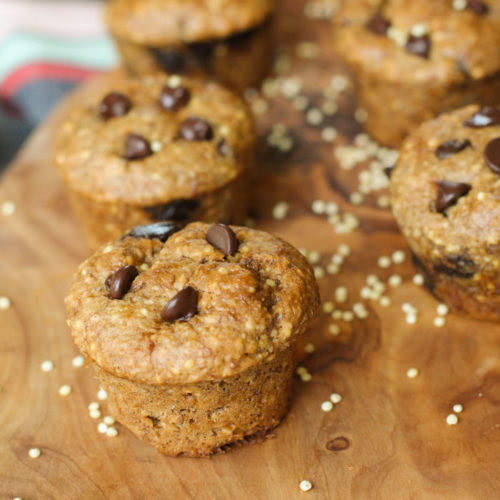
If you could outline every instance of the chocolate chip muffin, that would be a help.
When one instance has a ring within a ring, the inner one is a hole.
[[[95,366],[100,382],[107,392],[112,415],[138,436],[168,455],[204,456],[215,452],[227,445],[275,427],[286,413],[290,395],[294,363],[293,346],[316,312],[319,303],[318,290],[310,266],[299,252],[287,243],[266,233],[242,227],[215,224],[193,223],[181,230],[177,224],[165,221],[146,226],[136,227],[117,242],[102,248],[80,266],[66,301],[69,325],[76,343],[82,352]]]
[[[469,106],[424,123],[403,144],[398,162],[391,176],[392,207],[395,217],[415,256],[416,263],[424,272],[431,290],[452,308],[476,318],[496,321],[500,319],[500,108]]]
[[[444,111],[449,111],[468,104],[498,104],[500,87],[500,51],[496,50],[500,43],[500,3],[496,0],[427,0],[416,2],[401,0],[346,0],[343,7],[335,18],[335,46],[341,56],[352,69],[358,81],[360,106],[367,111],[366,130],[377,140],[385,145],[398,147],[405,136],[421,123]]]
[[[103,76],[98,92],[93,92],[66,116],[56,142],[55,161],[69,190],[71,201],[88,234],[90,241],[95,244],[116,239],[129,228],[138,224],[167,219],[242,223],[246,217],[248,197],[247,181],[256,139],[251,116],[243,101],[216,83],[163,75],[140,78],[129,78],[122,71]]]
[[[272,0],[241,0],[237,2],[224,0],[109,0],[106,15],[107,24],[127,68],[134,74],[144,74],[160,70],[170,74],[202,75],[214,78],[240,91],[258,84],[268,70],[272,56],[270,31],[270,17],[273,5]]]

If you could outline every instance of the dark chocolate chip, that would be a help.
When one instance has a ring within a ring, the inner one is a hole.
[[[123,236],[122,238],[131,237],[138,239],[158,239],[163,242],[167,241],[171,235],[181,230],[186,225],[177,221],[163,221],[146,225],[136,226]]]
[[[418,36],[410,35],[406,44],[405,49],[410,53],[424,58],[428,58],[431,46],[430,37],[426,34],[427,35]]]
[[[458,199],[464,196],[471,190],[471,184],[449,181],[444,180],[436,182],[438,189],[438,193],[435,202],[435,207],[437,212],[442,213],[448,208],[456,203]]]
[[[164,307],[161,312],[161,317],[163,321],[172,322],[177,321],[187,321],[197,314],[198,292],[190,286],[187,286],[175,295]]]
[[[180,133],[181,137],[189,141],[204,141],[212,139],[213,135],[213,131],[211,125],[206,121],[200,118],[196,117],[190,117],[185,120],[181,125],[180,129]]]
[[[139,275],[137,268],[131,265],[127,265],[119,269],[115,272],[109,275],[105,281],[105,285],[108,290],[109,296],[112,299],[121,299],[129,290],[134,280]]]
[[[464,121],[464,125],[474,128],[478,128],[485,127],[493,125],[500,125],[500,108],[493,106],[482,106],[479,110]]]
[[[489,8],[487,4],[486,4],[480,0],[468,0],[467,3],[467,8],[473,11],[475,14],[480,15],[485,15],[489,12]]]
[[[217,143],[216,147],[218,151],[222,156],[229,157],[233,156],[233,150],[231,146],[225,139],[226,138],[221,138]]]
[[[150,144],[146,139],[141,136],[137,134],[128,134],[125,141],[125,152],[124,157],[128,160],[132,160],[141,159],[149,156],[153,154]]]
[[[168,73],[182,73],[185,69],[186,63],[182,53],[178,51],[158,48],[153,48],[149,50],[153,56],[160,67]]]
[[[226,255],[233,255],[237,252],[239,243],[233,230],[228,226],[224,224],[214,224],[208,229],[206,236],[206,240],[213,246]]]
[[[190,91],[186,87],[182,86],[173,87],[165,86],[162,91],[160,97],[160,103],[163,109],[170,111],[177,111],[181,109],[187,105],[190,99],[191,95]]]
[[[165,204],[147,207],[143,208],[154,220],[175,220],[179,221],[191,220],[193,212],[198,208],[200,204],[198,200],[192,199],[177,199]]]
[[[489,141],[485,149],[484,153],[484,157],[488,165],[493,172],[500,175],[500,137]]]
[[[376,12],[366,24],[366,28],[375,33],[379,35],[386,35],[387,31],[391,25],[391,22],[386,18],[379,12]]]
[[[131,102],[128,97],[120,93],[116,92],[111,92],[104,97],[101,102],[99,106],[99,113],[103,118],[108,119],[126,115],[131,108]]]
[[[463,140],[465,141],[460,141],[456,139],[452,139],[443,143],[439,145],[435,152],[436,156],[441,159],[445,159],[458,153],[472,145],[469,139]]]
[[[478,270],[478,266],[473,260],[461,255],[452,254],[447,257],[445,262],[434,265],[434,270],[452,277],[467,278],[472,278]]]
[[[391,178],[393,170],[394,170],[395,166],[396,165],[392,165],[384,168],[384,172],[389,179]]]

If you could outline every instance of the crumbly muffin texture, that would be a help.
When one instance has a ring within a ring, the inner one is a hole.
[[[419,263],[424,269],[436,294],[456,308],[483,319],[500,318],[500,302],[497,297],[500,290],[498,275],[500,264],[498,250],[500,243],[500,174],[488,164],[485,152],[492,140],[500,137],[500,108],[468,106],[425,123],[404,142],[397,165],[391,176],[392,209],[399,225]]]
[[[251,160],[255,137],[251,115],[243,101],[217,84],[161,75],[140,79],[128,78],[120,71],[103,79],[103,84],[98,95],[93,94],[72,111],[62,125],[57,141],[55,159],[64,179],[72,191],[99,202],[125,203],[141,206],[160,204],[178,198],[193,198],[221,188],[236,179],[248,166]],[[118,93],[130,100],[130,108],[125,114],[105,119],[99,111],[103,99],[111,93]],[[186,103],[177,110],[166,110],[159,104],[164,87],[174,88],[184,86],[190,95]],[[206,140],[191,140],[182,134],[182,124],[193,118],[200,119],[208,124],[210,131]],[[146,140],[151,151],[145,157],[127,158],[127,141],[130,134]]]
[[[127,237],[101,249],[80,266],[66,301],[69,325],[78,348],[102,369],[113,375],[148,384],[182,384],[221,379],[239,374],[287,349],[302,332],[315,313],[319,302],[317,286],[309,265],[300,253],[284,241],[262,232],[246,228],[232,226],[238,241],[238,250],[233,256],[224,254],[206,240],[209,224],[193,223],[170,237],[165,243],[155,239]],[[181,290],[188,286],[198,291],[198,312],[187,321],[165,322],[160,315],[163,307]],[[132,282],[130,290],[119,300],[110,299],[105,283],[110,274],[126,265],[135,266],[140,273]]]
[[[223,38],[238,32],[247,30],[261,23],[268,17],[274,6],[272,0],[240,0],[236,2],[231,0],[109,0],[106,11],[106,21],[112,33],[116,38],[126,40],[143,45],[166,45],[181,42],[185,43]]]

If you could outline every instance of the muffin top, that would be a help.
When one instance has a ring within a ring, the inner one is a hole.
[[[221,187],[238,177],[251,160],[256,137],[251,116],[244,102],[237,96],[215,83],[159,74],[141,79],[128,77],[121,71],[102,76],[99,91],[90,93],[69,113],[61,127],[56,142],[55,162],[71,189],[98,201],[124,202],[142,206],[168,202],[172,199],[194,197]]]
[[[496,50],[500,43],[500,0],[425,0],[414,2],[403,0],[346,0],[343,7],[334,19],[337,48],[347,61],[369,73],[381,75],[389,81],[428,82],[435,84],[454,84],[483,78],[500,71],[500,51]]]
[[[218,39],[251,29],[263,22],[273,9],[273,0],[113,0],[109,0],[106,11],[106,22],[112,34],[117,38],[143,45],[161,46],[167,44],[186,43]]]
[[[399,225],[414,247],[418,246],[418,253],[436,257],[456,254],[471,260],[475,263],[494,268],[499,266],[498,251],[500,240],[500,141],[500,108],[476,106],[472,105],[441,116],[422,125],[403,143],[399,159],[391,177],[392,208]]]
[[[66,301],[69,325],[79,349],[102,368],[115,375],[146,383],[185,383],[217,379],[236,374],[288,347],[303,331],[316,312],[319,302],[318,289],[309,264],[297,250],[282,240],[263,232],[243,227],[193,223],[180,230],[169,222],[161,222],[147,226],[139,226],[114,244],[102,248],[79,267]]]

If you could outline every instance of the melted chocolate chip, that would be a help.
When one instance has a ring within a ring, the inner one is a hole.
[[[444,180],[436,182],[438,189],[438,193],[435,202],[435,207],[437,212],[442,213],[448,208],[456,203],[458,199],[464,196],[471,190],[471,184],[449,181]]]
[[[500,175],[500,138],[495,138],[490,141],[487,145],[484,152],[484,157],[488,165],[493,172]]]
[[[232,256],[237,252],[239,243],[233,230],[228,226],[224,224],[213,224],[206,233],[206,241],[226,255],[230,255]]]
[[[487,4],[486,4],[480,0],[468,0],[467,3],[467,9],[468,9],[472,10],[475,14],[480,15],[485,15],[489,12],[489,8]]]
[[[144,207],[144,209],[154,220],[167,220],[184,221],[192,219],[192,214],[199,206],[199,201],[192,199],[177,199],[166,204],[148,207]]]
[[[478,270],[478,266],[473,260],[461,255],[451,255],[447,257],[446,262],[435,265],[434,266],[435,271],[445,274],[452,277],[467,278],[472,278]]]
[[[388,30],[392,23],[379,12],[376,12],[372,17],[366,24],[366,28],[376,34],[385,36]]]
[[[166,49],[156,48],[152,48],[150,51],[157,63],[162,69],[168,73],[180,73],[184,72],[186,64],[185,59],[182,53],[178,51]]]
[[[483,106],[474,114],[464,121],[464,125],[474,128],[478,128],[496,125],[500,125],[500,108],[493,106]]]
[[[181,109],[187,105],[190,99],[191,95],[190,90],[183,86],[179,86],[175,87],[165,86],[162,91],[160,97],[160,103],[162,108],[168,111],[177,111]]]
[[[213,135],[213,131],[211,125],[206,121],[200,118],[196,117],[190,117],[185,120],[181,125],[180,130],[180,134],[183,139],[190,141],[204,141],[212,139]]]
[[[129,290],[134,280],[139,275],[137,268],[131,265],[127,265],[119,269],[115,272],[109,275],[105,281],[105,285],[108,290],[109,296],[112,299],[121,299]]]
[[[425,35],[419,36],[410,35],[407,42],[405,46],[406,50],[410,53],[424,58],[428,58],[431,46],[429,35]]]
[[[99,106],[99,114],[105,119],[109,119],[117,117],[126,115],[131,108],[131,102],[128,97],[120,93],[116,92],[111,92],[104,97],[101,102]]]
[[[153,152],[149,143],[146,139],[141,136],[137,134],[128,134],[125,141],[125,152],[124,157],[128,160],[132,160],[141,159],[149,156],[153,154]]]
[[[221,155],[225,157],[229,157],[233,156],[233,150],[231,146],[225,139],[226,138],[221,138],[217,143],[216,147],[218,151]]]
[[[443,143],[439,145],[435,152],[436,156],[441,159],[445,159],[458,153],[472,145],[469,139],[461,141],[454,139]]]
[[[167,322],[182,321],[187,321],[197,314],[198,292],[190,286],[187,286],[175,295],[164,307],[161,312],[161,316],[162,320]]]
[[[164,221],[146,225],[136,226],[123,236],[122,239],[126,237],[132,237],[138,239],[158,239],[163,242],[167,241],[171,235],[181,230],[186,224],[176,221]]]

